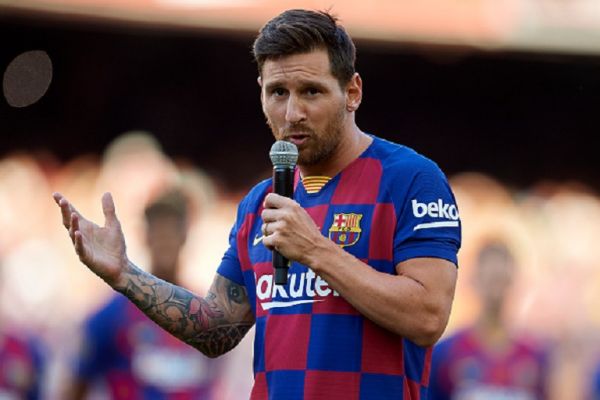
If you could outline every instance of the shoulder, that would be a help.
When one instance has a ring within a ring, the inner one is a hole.
[[[407,146],[390,141],[376,136],[372,136],[374,141],[366,156],[377,159],[381,164],[384,174],[387,179],[396,183],[400,180],[408,183],[418,177],[430,177],[434,179],[441,179],[446,180],[445,176],[438,164],[426,156]]]
[[[433,200],[440,198],[446,198],[450,190],[447,177],[433,160],[421,154],[412,148],[373,136],[374,141],[369,152],[365,156],[378,159],[381,165],[382,173],[382,186],[398,200],[422,192],[431,195]]]
[[[272,185],[272,179],[265,179],[257,184],[249,190],[247,194],[243,198],[240,203],[239,207],[239,211],[244,213],[253,212],[259,209],[263,201],[265,196],[271,191]]]
[[[373,135],[373,143],[365,156],[376,159],[380,163],[382,171],[382,183],[398,195],[398,190],[420,190],[419,188],[426,187],[445,191],[448,180],[436,162],[411,148]]]

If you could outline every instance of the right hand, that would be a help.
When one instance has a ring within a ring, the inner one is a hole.
[[[99,226],[81,215],[61,193],[54,193],[53,198],[61,209],[62,219],[63,224],[68,231],[79,259],[92,271],[113,287],[118,284],[121,274],[128,264],[124,234],[123,234],[120,223],[116,216],[114,203],[110,193],[105,193],[102,197],[102,206],[105,219],[104,227]]]

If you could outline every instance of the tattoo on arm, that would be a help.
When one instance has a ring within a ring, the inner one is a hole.
[[[202,298],[183,288],[160,279],[130,264],[126,276],[126,286],[117,289],[129,299],[152,320],[178,338],[191,345],[210,357],[216,357],[230,350],[239,343],[254,323],[254,319],[245,288],[217,274],[206,297]]]

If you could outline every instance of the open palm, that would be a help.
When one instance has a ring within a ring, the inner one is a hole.
[[[102,198],[102,206],[106,224],[102,227],[83,217],[61,193],[54,193],[53,198],[61,209],[63,226],[68,230],[76,252],[80,259],[88,268],[110,284],[117,281],[123,268],[127,263],[126,249],[124,237],[120,224],[116,216],[114,204],[112,197],[109,193],[105,193]]]

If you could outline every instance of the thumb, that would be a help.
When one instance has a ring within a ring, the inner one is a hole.
[[[102,197],[102,203],[103,213],[105,217],[105,225],[106,227],[114,225],[119,223],[119,222],[116,216],[115,207],[114,202],[112,196],[109,192],[105,192]]]

